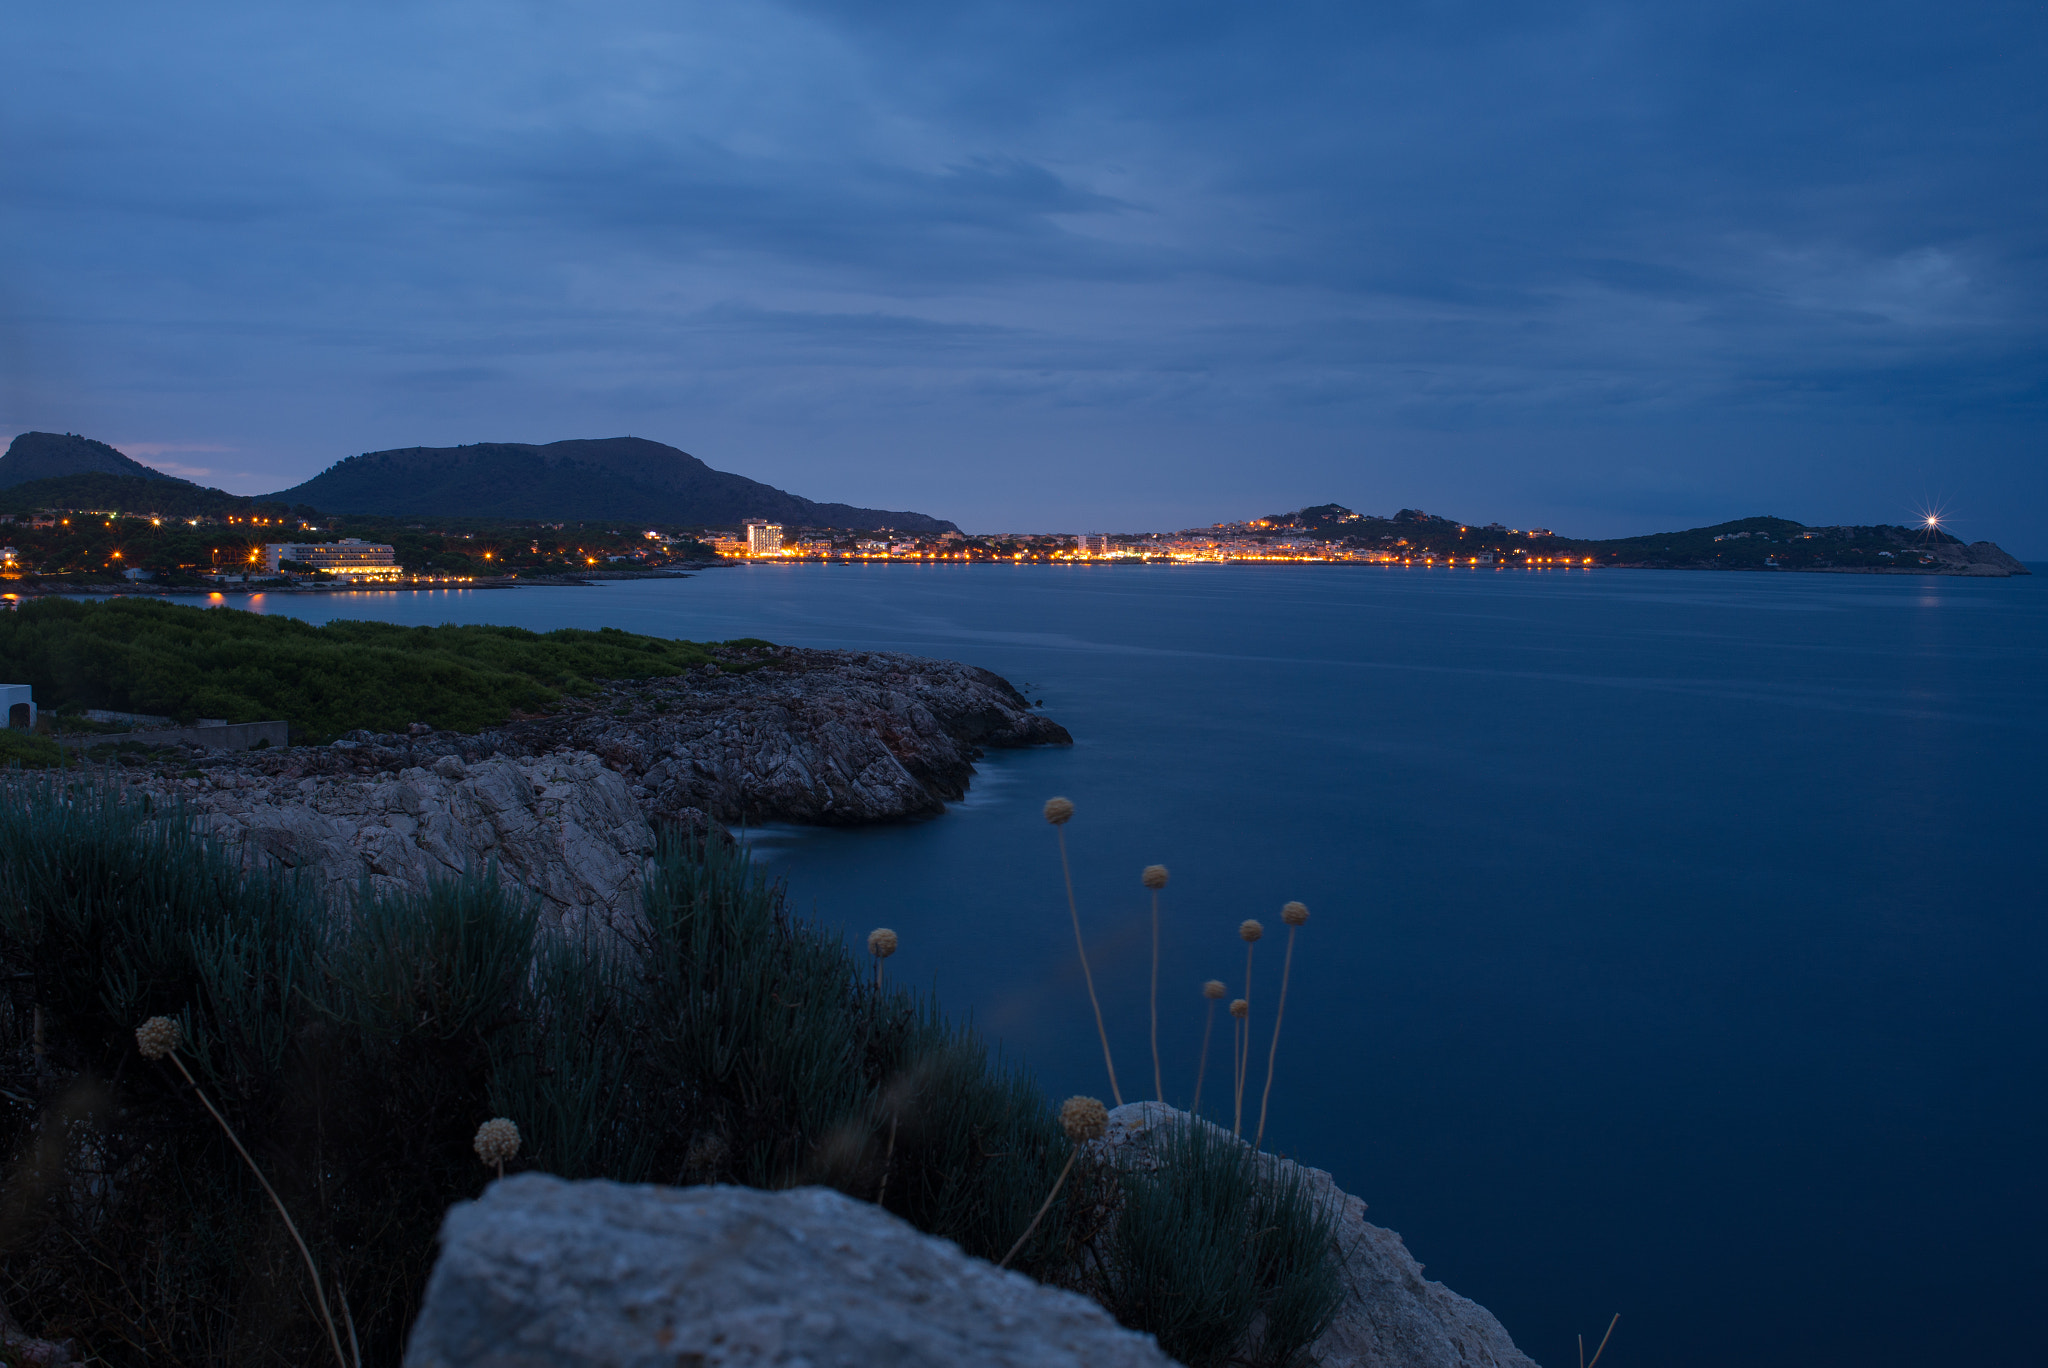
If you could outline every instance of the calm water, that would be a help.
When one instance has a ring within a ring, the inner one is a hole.
[[[271,599],[266,609],[304,616],[622,627],[656,634],[898,649],[968,659],[1016,680],[1078,737],[1074,750],[991,756],[969,799],[937,820],[876,831],[756,833],[800,904],[855,933],[887,923],[904,939],[893,973],[936,988],[1033,1066],[1052,1094],[1108,1092],[1075,961],[1043,798],[1070,795],[1075,869],[1126,1097],[1150,1095],[1142,865],[1166,863],[1165,1091],[1186,1104],[1201,1030],[1200,979],[1242,980],[1241,917],[1265,918],[1252,997],[1270,1004],[1282,953],[1278,905],[1298,897],[1314,910],[1296,953],[1268,1141],[1332,1172],[1450,1286],[1492,1308],[1535,1359],[1557,1368],[1620,1310],[1612,1364],[2039,1362],[2048,1113],[2042,838],[2048,582],[1638,572],[1528,574],[1305,567],[752,567],[670,582],[569,589]],[[1204,1110],[1228,1101],[1227,1048],[1213,1052]]]

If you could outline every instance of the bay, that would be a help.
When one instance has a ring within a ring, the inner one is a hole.
[[[1076,735],[1073,750],[991,754],[966,801],[933,820],[865,831],[750,831],[758,857],[808,913],[855,939],[884,924],[903,938],[887,969],[973,1019],[1054,1095],[1111,1092],[1076,956],[1045,797],[1070,796],[1074,882],[1124,1097],[1152,1094],[1144,864],[1168,864],[1160,983],[1164,1093],[1187,1104],[1202,1036],[1204,978],[1244,991],[1243,917],[1266,922],[1253,962],[1254,1040],[1246,1125],[1254,1128],[1285,944],[1279,905],[1300,898],[1314,913],[1295,943],[1267,1143],[1331,1172],[1451,1287],[1491,1308],[1537,1361],[1557,1366],[1622,1311],[1608,1363],[2031,1361],[2048,1204],[2048,1009],[2042,851],[2048,601],[2042,582],[1730,573],[1432,571],[1358,567],[747,565],[680,580],[567,588],[261,597],[233,602],[300,617],[618,627],[669,636],[895,650],[965,659],[1010,677]],[[1202,1109],[1230,1119],[1229,1022],[1219,1016]]]

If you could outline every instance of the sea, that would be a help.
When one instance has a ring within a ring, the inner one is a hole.
[[[744,836],[802,913],[857,944],[877,925],[900,934],[892,977],[932,992],[1057,1097],[1113,1094],[1074,943],[1047,797],[1072,799],[1066,849],[1121,1096],[1189,1104],[1203,1070],[1202,1113],[1228,1123],[1239,1113],[1230,1017],[1218,1015],[1203,1064],[1208,978],[1253,1003],[1241,1124],[1254,1130],[1271,1079],[1266,1144],[1334,1175],[1444,1283],[1491,1309],[1534,1360],[1562,1368],[1619,1313],[1607,1365],[2041,1363],[2048,1266],[2048,841],[2048,574],[2005,580],[1807,574],[1238,565],[1106,566],[747,564],[680,579],[570,587],[270,596],[226,602],[304,618],[619,628],[698,640],[742,637],[957,658],[1003,674],[1074,734],[1073,748],[990,753],[966,799],[934,819],[862,830],[753,827]],[[1140,870],[1170,868],[1160,905],[1157,1074],[1150,1042],[1151,913]],[[1312,913],[1291,940],[1278,913],[1292,899]],[[1263,921],[1247,976],[1243,919]]]

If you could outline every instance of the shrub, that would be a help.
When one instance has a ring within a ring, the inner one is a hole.
[[[1316,1202],[1299,1170],[1285,1170],[1210,1124],[1192,1121],[1170,1124],[1147,1146],[1128,1145],[1117,1158],[1117,1215],[1105,1241],[1102,1300],[1124,1324],[1152,1331],[1167,1354],[1192,1368],[1242,1361],[1264,1368],[1284,1368],[1300,1362],[1334,1317],[1343,1295],[1331,1213]]]
[[[715,661],[704,645],[607,629],[537,632],[511,627],[477,625],[422,627],[340,620],[317,627],[295,619],[134,599],[89,603],[51,597],[0,615],[0,654],[49,708],[102,708],[172,716],[187,722],[204,715],[234,722],[286,719],[309,740],[325,741],[353,729],[402,730],[415,720],[466,732],[506,722],[513,710],[545,711],[567,694],[589,693],[594,679],[639,679],[671,675]]]
[[[321,1360],[325,1336],[297,1253],[248,1171],[174,1073],[135,1054],[133,1028],[153,1014],[178,1019],[185,1058],[294,1214],[337,1301],[345,1296],[369,1364],[396,1364],[434,1255],[433,1235],[449,1202],[477,1195],[490,1174],[470,1148],[479,1121],[497,1114],[514,1119],[528,1142],[515,1165],[630,1181],[827,1182],[991,1258],[1014,1241],[1069,1151],[1037,1089],[917,995],[869,983],[845,946],[789,918],[779,886],[758,879],[741,850],[669,843],[646,890],[644,928],[626,943],[584,944],[537,932],[533,905],[474,873],[408,897],[362,896],[332,919],[287,875],[244,874],[236,857],[196,834],[180,811],[152,810],[82,781],[19,779],[0,792],[0,1072],[5,1072],[4,1142],[15,1160],[0,1208],[0,1299],[38,1333],[76,1337],[106,1363],[302,1364]],[[1055,1210],[1017,1262],[1045,1277],[1074,1267],[1074,1229]]]
[[[62,768],[67,764],[62,748],[48,738],[20,730],[21,729],[0,729],[0,768],[15,766],[31,769]]]

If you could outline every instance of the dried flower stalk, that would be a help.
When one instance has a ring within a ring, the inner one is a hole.
[[[1289,901],[1282,909],[1282,920],[1288,927],[1288,939],[1283,964],[1283,978],[1277,1005],[1271,1043],[1269,1047],[1268,1074],[1262,1095],[1258,1126],[1254,1143],[1254,1151],[1261,1147],[1265,1127],[1277,1053],[1277,1044],[1283,1018],[1296,931],[1309,920],[1309,912],[1305,905],[1297,901]]]
[[[1150,994],[1150,1036],[1155,1078],[1155,1098],[1164,1102],[1163,1077],[1160,1061],[1158,1034],[1158,986],[1160,933],[1159,910],[1159,890],[1166,886],[1169,878],[1168,870],[1162,865],[1152,865],[1143,869],[1140,882],[1151,892],[1152,952]]]
[[[349,1359],[343,1354],[338,1331],[326,1297],[320,1273],[310,1250],[281,1199],[248,1152],[226,1119],[199,1086],[175,1051],[182,1037],[178,1023],[170,1017],[156,1016],[143,1023],[135,1032],[139,1053],[151,1060],[169,1059],[219,1125],[273,1203],[306,1264],[334,1356],[341,1368],[351,1368]]]
[[[1190,1109],[1190,1115],[1199,1114],[1199,1104],[1206,1068],[1206,1060],[1212,1031],[1216,1003],[1227,995],[1227,986],[1220,980],[1209,980],[1203,986],[1203,995],[1208,1001],[1203,1039],[1193,1100]]]
[[[1072,1168],[1085,1142],[1099,1138],[1106,1131],[1107,1111],[1099,1099],[1075,1095],[1061,1106],[1060,1123],[1063,1131],[1073,1146],[1067,1160],[1047,1197],[1026,1229],[997,1265],[1004,1269],[1037,1229]]]
[[[1045,818],[1056,830],[1066,893],[1079,956],[1104,1055],[1113,1098],[1120,1107],[1122,1100],[1104,1024],[1081,931],[1073,888],[1069,858],[1064,841],[1064,825],[1073,817],[1074,805],[1065,797],[1054,797],[1046,802],[1043,810]]]

